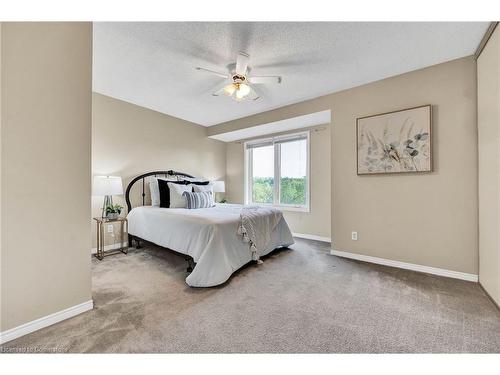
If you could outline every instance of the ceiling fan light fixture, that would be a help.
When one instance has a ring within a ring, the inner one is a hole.
[[[235,94],[234,99],[238,101],[242,101],[246,99],[247,95],[245,95],[241,90],[237,90]]]
[[[245,96],[238,91],[237,91],[234,98],[237,101],[241,101],[245,100]]]
[[[251,90],[250,86],[246,84],[239,82],[234,82],[223,87],[223,94],[232,98],[237,101],[243,101],[250,94]]]
[[[250,92],[250,88],[247,84],[241,83],[239,84],[238,85],[238,89],[236,93],[237,97],[238,95],[242,97],[243,97],[247,96]]]
[[[233,84],[226,85],[224,88],[224,94],[228,96],[232,96],[238,88],[236,85],[237,84],[231,83]]]

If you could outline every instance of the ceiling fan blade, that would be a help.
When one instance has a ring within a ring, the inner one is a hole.
[[[224,88],[231,83],[229,80],[225,80],[216,86],[212,94],[212,96],[227,96],[227,94]]]
[[[251,90],[250,94],[248,95],[248,99],[254,101],[256,101],[262,98],[262,97],[259,91],[254,88],[256,87],[250,86]]]
[[[249,82],[255,84],[278,84],[282,82],[282,78],[279,76],[254,76],[249,78]]]
[[[204,68],[198,67],[196,67],[196,70],[209,73],[220,77],[223,78],[227,78],[230,76],[227,74],[221,73],[219,72]]]
[[[216,96],[216,97],[220,96],[224,96],[225,94],[224,87],[221,88],[212,93],[212,96]]]
[[[241,52],[239,52],[237,57],[235,73],[239,75],[246,75],[249,59],[249,55],[245,53]]]

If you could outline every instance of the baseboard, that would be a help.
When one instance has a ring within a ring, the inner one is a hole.
[[[292,233],[292,236],[295,237],[307,239],[314,240],[318,241],[331,243],[331,238],[327,237],[320,236],[316,235],[308,234],[296,233]]]
[[[10,341],[25,335],[62,321],[93,309],[93,299],[85,302],[57,312],[35,320],[13,328],[0,333],[0,344]]]
[[[104,251],[114,250],[122,248],[120,243],[113,243],[115,244],[105,245],[104,247]],[[91,250],[91,254],[96,254],[97,252],[97,248],[92,248]],[[126,242],[125,245],[126,246],[127,246]]]
[[[480,287],[486,295],[497,308],[498,309],[500,310],[500,306],[497,302],[489,293],[485,288],[480,281],[478,283]]]
[[[372,263],[393,267],[405,269],[420,272],[441,276],[463,280],[474,282],[478,282],[478,275],[466,273],[444,269],[414,264],[370,256],[331,249],[331,254],[338,256],[362,261]]]

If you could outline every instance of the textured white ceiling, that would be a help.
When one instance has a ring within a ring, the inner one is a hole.
[[[213,23],[207,22],[117,23],[94,23],[93,90],[100,93],[206,126],[217,124],[352,87],[457,58],[473,54],[488,26],[487,22],[392,23],[292,22],[255,22]],[[234,62],[239,50],[250,54],[250,66],[254,75],[281,75],[284,81],[279,85],[257,85],[263,96],[262,100],[238,103],[227,97],[215,97],[211,95],[224,79],[196,71],[196,66],[223,71],[227,65]]]

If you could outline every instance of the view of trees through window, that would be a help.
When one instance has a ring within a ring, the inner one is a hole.
[[[260,147],[256,147],[252,149],[252,194],[252,203],[276,204],[293,205],[306,205],[307,169],[307,139],[299,139],[301,140],[288,141]],[[279,180],[279,197],[274,197],[275,187],[275,168],[278,168]],[[280,159],[275,161],[275,154]],[[274,153],[277,147],[278,152]]]
[[[306,178],[305,176],[301,178],[291,178],[289,177],[281,178],[280,195],[280,204],[302,205],[306,205]],[[254,177],[253,182],[253,203],[266,203],[273,204],[274,177]]]
[[[254,203],[266,203],[273,204],[274,184],[274,177],[254,177],[253,180],[253,199],[252,197]]]

